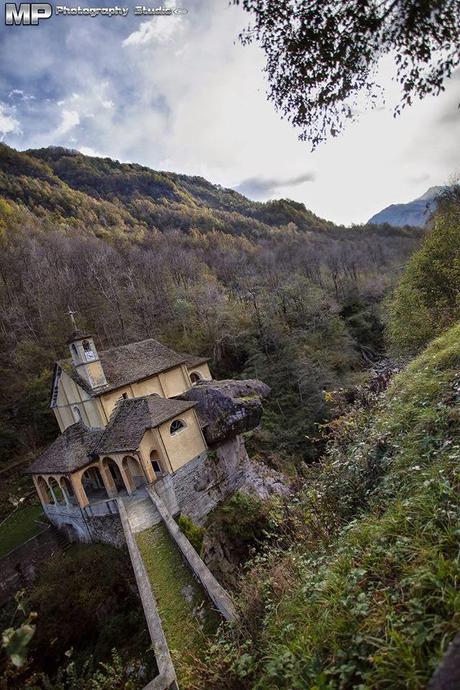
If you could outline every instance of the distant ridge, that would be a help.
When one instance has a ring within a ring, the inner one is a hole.
[[[432,186],[423,195],[414,200],[404,204],[393,204],[379,212],[370,218],[368,224],[381,224],[386,223],[398,227],[410,226],[415,227],[421,227],[425,226],[431,214],[434,210],[436,206],[436,199],[448,186]]]

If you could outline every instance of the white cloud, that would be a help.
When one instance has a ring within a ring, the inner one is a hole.
[[[61,137],[65,135],[72,129],[76,126],[80,124],[80,117],[78,112],[74,110],[68,110],[64,108],[61,114],[61,123],[55,131],[55,135],[57,138]]]
[[[95,150],[91,147],[85,146],[79,146],[78,149],[82,154],[93,157],[104,157],[104,154],[101,153]]]
[[[15,133],[20,133],[20,124],[13,114],[13,111],[5,105],[0,103],[0,135],[3,137],[8,134]]]
[[[242,47],[236,38],[249,17],[238,7],[214,0],[187,0],[188,14],[140,20],[132,16],[125,22],[69,22],[52,41],[37,29],[37,42],[30,46],[31,76],[37,90],[38,79],[46,79],[46,97],[25,103],[17,93],[14,103],[17,110],[5,112],[7,118],[19,118],[26,134],[19,136],[10,121],[7,137],[10,144],[24,148],[57,144],[71,146],[91,155],[101,155],[162,169],[201,175],[213,182],[234,187],[246,182],[246,193],[266,199],[281,195],[300,201],[323,217],[344,223],[364,221],[386,205],[418,197],[429,185],[442,184],[460,165],[457,143],[460,130],[454,79],[444,94],[415,104],[395,120],[388,106],[366,113],[343,136],[324,145],[312,154],[308,145],[299,141],[295,130],[279,116],[267,99],[263,71],[265,57],[257,46]],[[19,82],[27,93],[27,84],[12,77],[25,46],[26,37],[9,49],[0,47],[3,71],[12,74],[6,94]],[[385,84],[389,84],[390,62],[386,61],[381,68]],[[391,89],[389,101],[394,101],[396,94]],[[300,182],[308,171],[310,181]]]

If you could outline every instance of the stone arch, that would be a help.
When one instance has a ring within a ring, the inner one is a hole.
[[[81,482],[83,490],[89,502],[91,502],[91,499],[96,500],[102,500],[110,497],[109,496],[104,484],[101,473],[98,467],[93,465],[86,469],[81,476]]]
[[[192,371],[191,373],[190,371],[190,378],[192,385],[194,385],[200,381],[204,380],[203,379],[203,377],[200,372],[196,371]]]
[[[132,456],[125,456],[122,461],[122,465],[125,472],[133,488],[136,489],[140,487],[145,485],[147,482],[143,469],[140,463],[137,459]]]
[[[75,503],[76,501],[75,493],[71,482],[68,477],[63,476],[60,480],[60,485],[65,498],[67,503]]]
[[[113,458],[109,457],[105,457],[102,462],[103,466],[110,474],[110,478],[117,493],[118,493],[124,490],[130,490],[126,485],[117,462]]]
[[[55,477],[49,477],[48,482],[49,487],[54,500],[56,504],[65,504],[65,499],[64,494],[60,485],[58,481]]]
[[[38,476],[36,482],[37,480],[37,484],[39,493],[41,499],[44,504],[49,504],[53,503],[52,496],[47,482],[42,476]]]
[[[157,479],[161,478],[161,477],[165,476],[166,472],[161,459],[159,453],[156,449],[152,449],[150,453],[150,460]]]

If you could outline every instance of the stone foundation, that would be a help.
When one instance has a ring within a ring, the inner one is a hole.
[[[154,484],[155,489],[171,515],[185,514],[198,524],[204,524],[207,516],[221,501],[239,490],[255,494],[262,499],[274,493],[289,493],[285,480],[279,473],[249,459],[242,436],[236,436],[218,445],[215,450],[204,452],[186,464],[173,474],[168,475]],[[124,536],[119,517],[116,501],[112,499],[91,505],[84,509],[75,506],[55,505],[47,506],[46,513],[53,524],[66,533],[69,540],[87,542],[97,541],[119,546],[124,545]],[[125,499],[126,508],[132,520],[134,531],[139,531],[159,522],[161,517],[154,512],[144,487]],[[148,510],[143,508],[143,503],[147,503]]]

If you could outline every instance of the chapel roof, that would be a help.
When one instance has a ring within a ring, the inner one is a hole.
[[[188,368],[191,368],[199,365],[205,363],[209,362],[209,357],[197,356],[184,353],[183,355],[185,359],[185,363]]]
[[[163,398],[154,394],[137,398],[122,399],[118,403],[103,434],[99,440],[96,449],[98,454],[114,452],[134,451],[138,449],[143,436],[147,429],[154,428],[194,407],[197,403],[193,401],[185,401]]]
[[[70,473],[90,463],[96,446],[103,433],[104,429],[94,429],[86,427],[80,420],[66,429],[32,464],[25,472],[35,474]]]
[[[84,467],[101,454],[128,451],[132,452],[137,450],[144,434],[147,429],[154,428],[196,406],[198,402],[167,399],[154,394],[143,397],[119,400],[105,429],[92,429],[80,421],[68,427],[25,472],[33,474],[62,474],[71,473]]]
[[[188,357],[177,353],[154,339],[147,339],[142,341],[105,350],[98,353],[108,385],[99,390],[98,394],[121,387],[186,363]],[[70,358],[58,362],[59,366],[82,388],[90,395],[94,395],[94,392],[86,381],[79,375]]]

